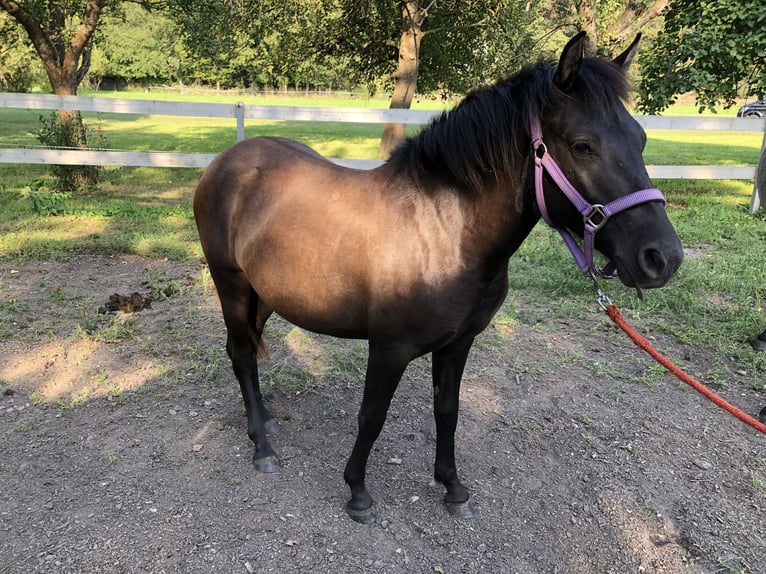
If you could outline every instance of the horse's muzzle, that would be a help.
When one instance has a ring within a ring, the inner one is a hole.
[[[659,244],[643,246],[637,251],[635,261],[633,265],[628,264],[622,257],[616,255],[615,260],[618,272],[618,276],[625,286],[645,289],[662,287],[670,281],[680,266],[683,260],[683,252],[680,241],[676,240],[663,245]]]

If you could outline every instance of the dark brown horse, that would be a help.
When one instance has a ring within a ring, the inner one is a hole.
[[[432,352],[436,435],[435,478],[446,487],[445,503],[454,514],[470,516],[469,493],[459,480],[453,455],[459,391],[464,365],[475,336],[484,329],[507,295],[508,260],[542,216],[535,195],[535,164],[544,149],[587,202],[604,205],[651,186],[642,158],[645,134],[623,106],[629,86],[624,73],[635,52],[637,42],[612,62],[583,57],[583,34],[568,42],[557,65],[542,62],[488,88],[475,91],[418,135],[399,146],[385,164],[367,172],[338,167],[299,142],[264,136],[240,142],[219,155],[202,176],[194,197],[194,211],[205,256],[219,295],[228,335],[226,347],[245,402],[256,470],[274,472],[279,466],[266,434],[277,428],[261,397],[256,356],[266,321],[273,312],[307,330],[339,337],[368,339],[369,355],[357,437],[343,475],[352,493],[346,509],[357,522],[374,521],[373,501],[365,486],[366,463],[372,447],[383,426],[392,396],[409,361]],[[682,261],[682,249],[659,196],[654,195],[600,223],[594,246],[611,261],[624,285],[649,288],[666,285]],[[550,221],[581,236],[588,224],[551,177],[543,176],[540,190]],[[533,152],[531,122],[541,124],[542,138]]]

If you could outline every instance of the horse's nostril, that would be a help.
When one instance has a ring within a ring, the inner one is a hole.
[[[639,255],[638,262],[641,269],[647,277],[653,278],[657,278],[663,275],[667,267],[667,260],[660,250],[652,248],[644,248]]]

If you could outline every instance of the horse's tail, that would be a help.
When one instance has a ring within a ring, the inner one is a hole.
[[[266,344],[262,336],[257,336],[251,332],[251,338],[250,343],[251,347],[255,353],[258,360],[267,360],[269,357],[269,352]]]
[[[249,343],[252,350],[256,355],[257,359],[268,359],[269,356],[268,349],[263,338],[263,329],[266,318],[259,319],[258,308],[259,298],[257,292],[251,288],[248,309],[249,337]]]

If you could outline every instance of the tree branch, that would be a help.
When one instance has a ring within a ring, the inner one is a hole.
[[[44,30],[41,24],[35,17],[20,6],[14,0],[0,0],[0,8],[4,9],[12,17],[24,28],[40,58],[52,83],[59,81],[61,71],[58,65],[58,55],[51,40]]]
[[[62,69],[65,78],[69,79],[71,89],[75,92],[77,87],[87,72],[90,65],[91,42],[103,7],[107,4],[108,0],[89,0],[86,5],[85,17],[72,38],[70,44],[65,53]]]
[[[612,45],[619,45],[626,41],[635,31],[639,30],[650,21],[658,16],[668,5],[668,0],[656,0],[647,8],[641,11],[642,5],[637,6],[638,10],[634,10],[630,2],[623,12],[615,21],[608,31],[608,36]]]

